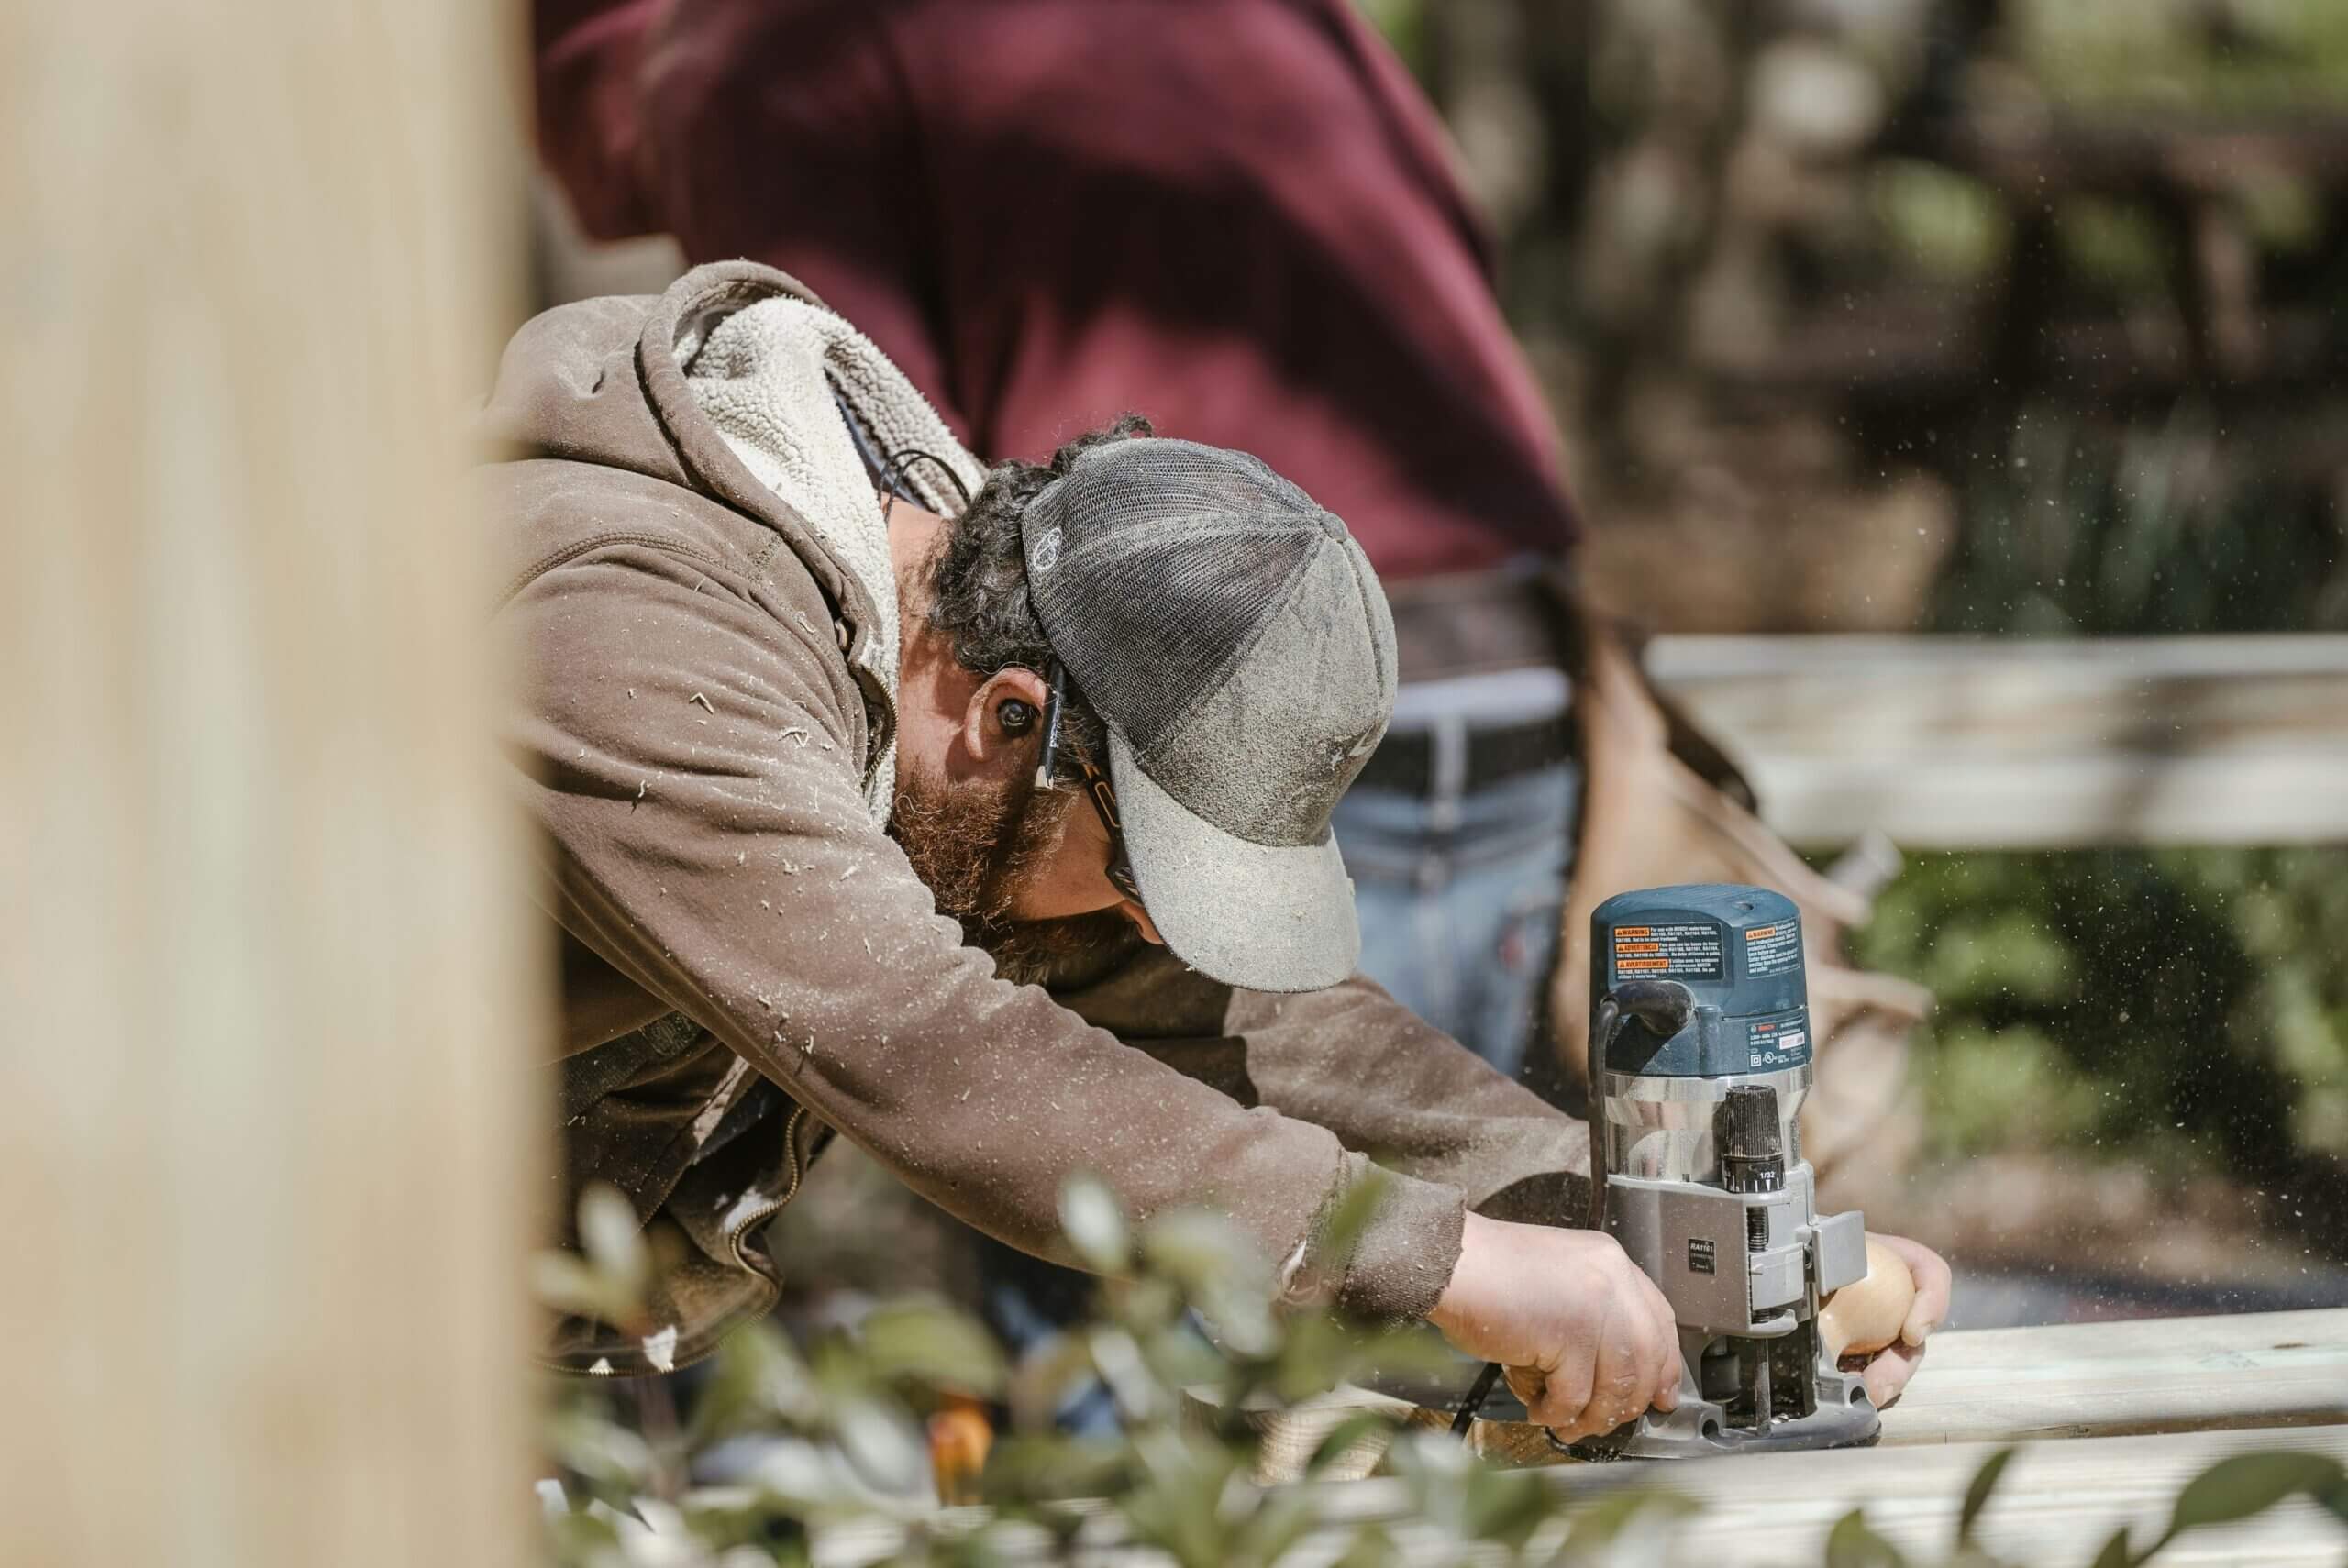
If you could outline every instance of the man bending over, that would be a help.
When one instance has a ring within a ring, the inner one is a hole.
[[[1328,815],[1385,729],[1396,686],[1391,624],[1374,574],[1343,523],[1248,456],[1117,429],[1074,441],[1047,466],[979,466],[880,352],[781,273],[745,262],[698,268],[659,298],[586,301],[537,318],[508,346],[488,416],[511,455],[483,470],[506,586],[497,616],[527,675],[505,734],[518,787],[544,832],[543,907],[560,934],[562,1177],[612,1182],[675,1244],[644,1336],[570,1320],[555,1353],[576,1369],[627,1374],[682,1365],[772,1302],[780,1272],[762,1234],[825,1142],[844,1134],[941,1208],[1017,1247],[1052,1253],[1058,1190],[1079,1170],[1102,1176],[1136,1216],[1186,1205],[1220,1209],[1279,1261],[1283,1291],[1378,1320],[1425,1318],[1468,1354],[1505,1363],[1535,1419],[1577,1437],[1675,1403],[1680,1364],[1668,1306],[1608,1236],[1552,1226],[1584,1211],[1585,1131],[1352,975],[1359,936]],[[1372,1153],[1389,1174],[1379,1213],[1345,1256],[1316,1246],[1316,1221],[1370,1174]],[[1946,1309],[1946,1267],[1916,1247],[1915,1347]],[[1888,1399],[1913,1366],[1914,1345],[1881,1357],[1870,1382]]]

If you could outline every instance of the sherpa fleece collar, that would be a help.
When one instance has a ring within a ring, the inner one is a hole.
[[[670,287],[647,324],[638,349],[644,386],[696,483],[754,516],[774,522],[779,499],[800,527],[781,529],[839,611],[847,654],[880,720],[881,741],[868,759],[867,806],[885,823],[893,798],[898,641],[896,591],[883,522],[862,462],[833,402],[836,394],[892,454],[912,447],[943,459],[972,492],[983,482],[984,470],[887,356],[794,281],[753,262],[728,262],[696,268]],[[925,506],[946,517],[959,513],[961,499],[929,464],[913,464],[904,477]]]

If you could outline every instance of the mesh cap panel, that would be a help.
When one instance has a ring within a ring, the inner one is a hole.
[[[1371,567],[1339,521],[1252,457],[1170,439],[1138,438],[1095,447],[1036,497],[1020,521],[1030,598],[1058,658],[1108,727],[1108,763],[1140,900],[1172,951],[1201,972],[1227,984],[1265,990],[1308,990],[1334,984],[1352,969],[1360,945],[1349,880],[1326,825],[1335,804],[1385,727],[1395,696],[1396,660],[1392,624]]]
[[[1094,448],[1036,498],[1022,524],[1031,599],[1052,646],[1093,708],[1144,752],[1212,696],[1251,649],[1294,588],[1316,547],[1344,535],[1343,525],[1253,457],[1170,439],[1141,438]]]

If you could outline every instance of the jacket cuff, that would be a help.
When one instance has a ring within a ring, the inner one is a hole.
[[[1381,1182],[1381,1201],[1345,1265],[1334,1303],[1347,1316],[1378,1323],[1396,1323],[1425,1318],[1446,1287],[1461,1251],[1466,1208],[1464,1194],[1455,1187],[1369,1167],[1368,1160],[1353,1156],[1361,1165],[1356,1176]]]

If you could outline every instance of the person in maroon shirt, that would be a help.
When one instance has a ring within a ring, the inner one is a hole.
[[[1548,605],[1533,583],[1572,548],[1576,524],[1556,472],[1548,413],[1491,292],[1492,245],[1451,171],[1440,122],[1399,62],[1346,0],[537,0],[534,39],[542,153],[594,237],[670,232],[693,261],[748,256],[792,273],[879,343],[977,452],[1038,458],[1075,434],[1138,409],[1164,434],[1253,452],[1345,519],[1379,572],[1396,613],[1403,686],[1392,726],[1333,823],[1358,893],[1365,974],[1505,1072],[1521,1069],[1539,1019],[1535,999],[1556,946],[1577,786]],[[1036,1292],[998,1291],[998,1320],[1016,1327]]]
[[[748,256],[792,271],[877,342],[980,451],[1039,458],[1069,436],[1137,407],[1164,433],[1250,450],[1343,516],[1388,579],[1490,568],[1520,552],[1561,553],[1574,531],[1554,464],[1549,415],[1492,298],[1490,243],[1449,171],[1440,122],[1385,45],[1344,0],[542,0],[537,18],[540,143],[590,234],[673,233],[692,260]]]

